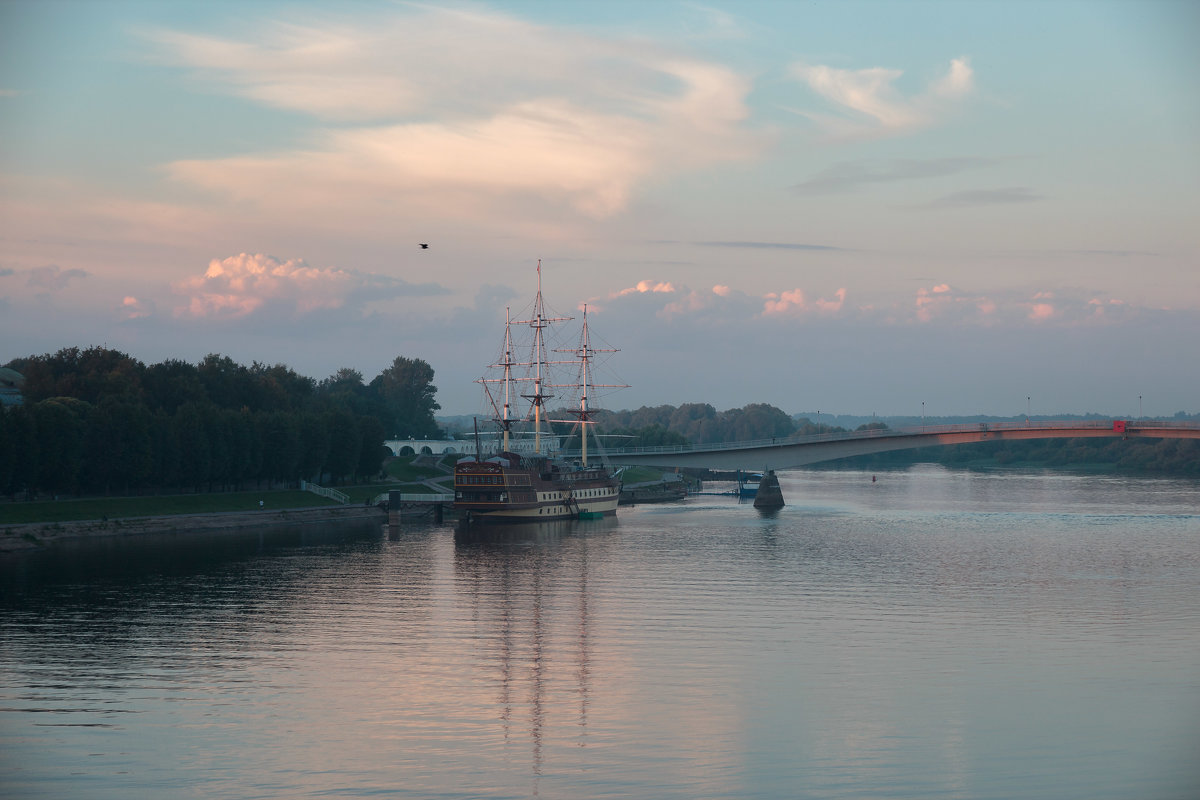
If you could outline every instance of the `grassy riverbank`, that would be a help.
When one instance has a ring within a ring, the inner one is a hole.
[[[315,508],[341,505],[311,492],[294,491],[237,492],[131,497],[92,498],[5,503],[0,504],[0,525],[9,525],[143,517]],[[349,505],[362,504],[380,494],[392,489],[411,492],[429,491],[423,484],[380,484],[339,488],[350,497]]]
[[[0,503],[0,526],[96,520],[299,509],[338,506],[336,502],[312,493],[295,490],[254,491],[123,497],[96,497]],[[384,466],[390,481],[356,486],[336,487],[350,497],[348,505],[361,505],[390,490],[424,494],[432,490],[423,480],[437,479],[448,489],[450,459],[420,459],[411,456],[392,459]],[[623,478],[626,483],[659,480],[663,470],[643,467],[626,469]]]

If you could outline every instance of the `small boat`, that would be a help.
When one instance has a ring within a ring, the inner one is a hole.
[[[485,456],[476,430],[476,455],[461,459],[455,466],[455,509],[472,523],[523,522],[602,517],[616,513],[621,487],[619,471],[588,462],[588,430],[593,424],[588,395],[599,385],[592,382],[591,363],[596,354],[616,351],[592,348],[585,305],[579,345],[568,351],[574,358],[550,361],[543,332],[549,326],[572,318],[547,316],[541,292],[541,266],[538,262],[538,287],[530,320],[506,320],[503,357],[492,367],[500,376],[480,378],[499,429],[497,452]],[[543,444],[551,445],[549,431],[543,431],[544,422],[570,422],[580,427],[581,460],[569,462],[543,453]],[[579,393],[579,406],[569,412],[575,420],[549,420],[545,402],[555,396],[548,390],[573,389]],[[513,326],[528,327],[533,336],[528,360],[515,360]],[[533,448],[523,453],[515,441],[521,423],[532,421]],[[562,382],[549,375],[550,366],[574,365],[578,369],[574,382]],[[529,413],[517,418],[513,413],[513,405],[523,400],[529,401]],[[609,384],[603,388],[625,388]]]

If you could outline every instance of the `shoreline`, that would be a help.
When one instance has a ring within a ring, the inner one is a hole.
[[[42,550],[58,542],[67,540],[162,533],[182,533],[195,530],[231,529],[254,526],[307,524],[334,520],[377,519],[387,522],[387,513],[376,506],[355,505],[351,506],[324,506],[287,509],[217,512],[193,514],[50,522],[26,523],[0,526],[0,555]]]

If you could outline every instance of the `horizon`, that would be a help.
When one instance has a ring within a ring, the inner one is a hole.
[[[517,1],[432,6],[373,2],[337,7],[311,2],[56,4],[16,0],[0,9],[0,363],[98,341],[147,363],[219,353],[241,363],[282,363],[318,381],[348,366],[370,380],[400,355],[429,362],[447,416],[483,411],[477,380],[502,342],[505,309],[532,301],[540,259],[548,304],[571,316],[586,305],[595,334],[620,352],[607,365],[628,389],[615,397],[625,408],[705,402],[717,407],[857,408],[883,416],[1050,416],[1059,413],[1160,417],[1200,411],[1200,231],[1194,219],[1200,193],[1200,74],[1193,51],[1200,6],[1185,3],[815,2],[545,4]]]

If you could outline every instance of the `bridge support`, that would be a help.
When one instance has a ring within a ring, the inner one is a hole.
[[[785,505],[778,479],[773,469],[769,470],[760,481],[753,505],[759,509],[778,509]]]

